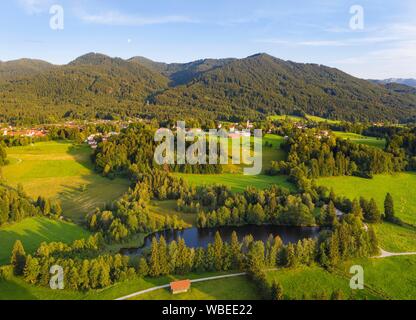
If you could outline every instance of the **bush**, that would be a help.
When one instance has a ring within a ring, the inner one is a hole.
[[[0,267],[0,280],[8,280],[12,278],[13,274],[13,270],[12,266],[2,266],[4,267]]]

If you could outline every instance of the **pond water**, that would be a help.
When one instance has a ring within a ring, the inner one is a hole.
[[[233,227],[221,227],[204,229],[192,228],[179,231],[180,230],[174,230],[158,232],[145,238],[144,245],[140,248],[122,249],[122,254],[132,255],[139,254],[144,249],[150,247],[153,237],[159,238],[163,235],[168,243],[179,238],[183,238],[188,247],[195,248],[202,247],[206,248],[209,243],[213,243],[215,234],[218,230],[219,231],[224,242],[229,242],[233,231],[236,231],[239,239],[241,241],[243,237],[250,234],[257,240],[267,241],[269,235],[279,236],[285,244],[290,243],[294,243],[306,238],[315,238],[319,235],[320,227],[295,227],[264,225],[260,226],[254,225],[247,225],[249,226]]]

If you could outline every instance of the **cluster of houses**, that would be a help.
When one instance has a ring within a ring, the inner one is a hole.
[[[228,137],[231,139],[237,139],[241,137],[250,137],[251,133],[250,134],[250,130],[254,128],[254,125],[248,121],[247,122],[245,128],[247,130],[240,129],[240,130],[237,128],[242,128],[239,123],[231,124],[228,128]],[[208,134],[208,132],[204,132],[201,128],[190,128],[185,130],[186,132],[189,136],[196,135],[204,135]],[[218,131],[219,130],[223,130],[223,126],[220,122],[217,126]],[[173,129],[180,129],[173,125]]]
[[[99,133],[91,134],[90,137],[89,135],[85,141],[92,149],[96,149],[98,145],[98,143],[102,141],[106,141],[112,136],[119,135],[119,133],[117,132],[110,132],[105,134]]]
[[[20,137],[45,137],[47,134],[47,130],[43,129],[19,129],[11,127],[6,127],[8,128],[4,128],[0,129],[0,133],[1,131],[3,136]]]

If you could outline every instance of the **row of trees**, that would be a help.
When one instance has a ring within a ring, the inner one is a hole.
[[[273,162],[272,167],[268,172],[270,175],[279,174],[284,174],[291,175],[293,180],[298,180],[302,177],[312,178],[346,175],[355,175],[365,177],[371,177],[375,174],[388,173],[403,171],[406,167],[406,158],[369,146],[354,143],[348,140],[337,138],[333,136],[324,136],[318,131],[314,129],[300,130],[295,129],[287,133],[289,137],[281,146],[288,154],[287,161]]]
[[[0,226],[7,223],[13,223],[21,221],[26,218],[40,215],[51,218],[59,218],[63,212],[59,201],[54,199],[49,199],[42,197],[40,197],[35,201],[28,197],[24,191],[22,186],[18,185],[16,189],[10,187],[0,183]]]
[[[103,233],[106,240],[112,242],[121,242],[126,240],[133,235],[137,233],[150,233],[161,230],[182,229],[186,223],[175,216],[166,216],[163,220],[150,211],[150,200],[155,199],[164,200],[179,197],[182,192],[183,186],[181,181],[173,178],[167,174],[161,171],[154,171],[153,174],[140,175],[141,182],[139,182],[118,200],[111,204],[104,211],[98,210],[88,215],[86,223],[89,229],[94,232],[99,231]]]
[[[40,210],[32,200],[27,197],[23,190],[21,186],[16,189],[0,184],[0,226],[7,223],[11,223],[18,222],[22,220],[27,217],[31,217],[40,214]]]
[[[75,290],[85,290],[105,288],[119,281],[122,281],[132,277],[136,274],[134,268],[129,266],[129,257],[118,254],[113,256],[109,255],[104,255],[91,258],[73,258],[66,256],[68,251],[54,251],[55,255],[38,251],[34,256],[26,254],[21,242],[17,241],[14,246],[11,261],[15,275],[22,276],[25,281],[33,285],[48,286],[51,277],[50,268],[56,265],[62,267],[64,278],[64,288]],[[45,245],[41,250],[45,250]]]
[[[0,167],[6,164],[7,164],[7,153],[5,148],[0,144]]]

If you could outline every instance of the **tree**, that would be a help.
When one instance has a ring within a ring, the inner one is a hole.
[[[156,240],[155,236],[152,240],[151,247],[150,259],[149,264],[149,275],[153,277],[156,277],[160,275],[161,270],[160,266],[159,249],[157,238]]]
[[[214,254],[215,252],[214,261],[214,266],[217,271],[221,271],[222,270],[223,258],[223,248],[224,244],[219,232],[217,231],[215,235],[214,244],[213,243],[214,249]]]
[[[27,282],[31,284],[36,284],[40,273],[40,268],[38,259],[34,258],[29,255],[30,256],[27,256],[26,262],[23,273],[24,279]]]
[[[5,149],[0,143],[0,166],[5,165],[3,164],[7,164],[6,163],[7,154]]]
[[[23,275],[24,270],[26,263],[26,255],[22,242],[19,240],[17,240],[14,245],[13,248],[11,258],[11,263],[13,267],[14,273],[16,275]]]
[[[372,223],[379,223],[381,220],[381,213],[378,207],[376,202],[373,197],[370,201],[368,208],[368,210],[366,213],[366,220]]]
[[[361,219],[359,220],[363,220],[363,211],[361,207],[360,202],[356,199],[354,199],[352,205],[352,209],[351,214],[352,214],[357,217]]]
[[[325,225],[328,226],[332,226],[336,225],[338,221],[337,222],[336,210],[335,206],[333,202],[334,201],[330,201],[327,207],[327,212],[325,218]]]
[[[139,261],[138,268],[137,272],[140,277],[146,277],[149,273],[149,268],[146,259],[142,257]]]
[[[237,234],[234,230],[231,236],[230,244],[231,258],[232,260],[231,264],[231,268],[235,270],[239,269],[241,266],[242,257],[241,250],[241,245],[239,242]]]
[[[265,266],[265,249],[263,241],[254,241],[250,246],[248,252],[246,256],[246,265],[247,271],[253,274],[258,274],[262,272],[264,270]]]
[[[284,296],[283,295],[283,288],[281,284],[279,282],[275,281],[272,283],[271,290],[271,296],[272,300],[283,300]]]
[[[159,261],[160,273],[161,275],[165,275],[169,274],[168,252],[168,249],[166,241],[164,237],[162,235],[159,240],[159,249],[158,247],[159,255]]]
[[[393,198],[390,193],[387,193],[384,203],[384,217],[386,221],[392,222],[396,222],[395,212],[394,207],[394,203]]]

